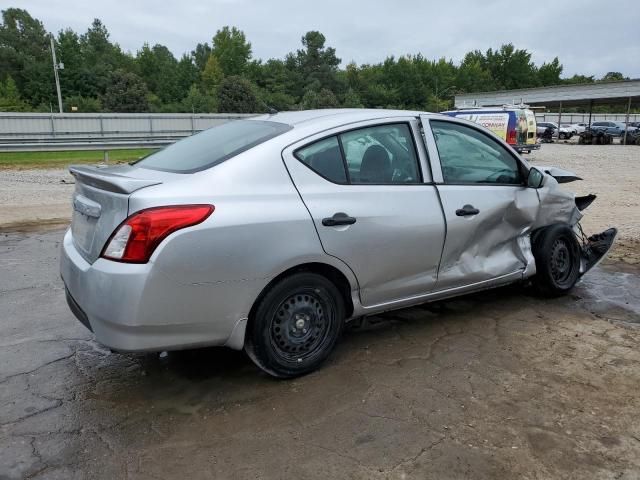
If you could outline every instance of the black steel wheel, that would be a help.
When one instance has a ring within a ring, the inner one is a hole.
[[[335,285],[325,277],[314,273],[300,272],[285,278],[272,287],[260,301],[250,322],[246,335],[245,349],[254,362],[267,373],[280,378],[288,378],[306,374],[318,368],[332,350],[341,332],[344,321],[344,300]]]
[[[557,238],[552,246],[549,258],[549,266],[554,282],[561,284],[565,284],[572,274],[572,266],[570,246],[565,238]]]
[[[556,296],[564,294],[570,291],[580,277],[580,248],[572,230],[568,225],[556,224],[540,230],[534,235],[532,248],[536,263],[537,272],[532,282],[542,294],[549,296]]]

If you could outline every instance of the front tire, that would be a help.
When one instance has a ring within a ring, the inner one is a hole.
[[[245,342],[245,351],[258,367],[270,375],[280,378],[291,378],[309,373],[317,369],[332,351],[342,331],[345,315],[344,299],[335,285],[324,276],[308,272],[300,272],[284,278],[274,285],[259,302],[250,323]]]
[[[533,242],[532,249],[536,264],[537,273],[533,278],[533,282],[538,291],[545,296],[553,297],[566,294],[573,288],[580,276],[580,248],[572,230],[567,224],[557,224],[545,228],[538,232]]]

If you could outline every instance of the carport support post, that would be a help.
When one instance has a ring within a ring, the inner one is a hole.
[[[558,126],[558,140],[560,140],[560,130],[561,126],[562,110],[562,101],[560,101],[559,103],[559,107]]]
[[[628,126],[630,113],[631,105],[631,97],[628,98],[628,103],[627,107],[625,125],[625,130],[623,144],[625,145],[627,144],[627,140]]]

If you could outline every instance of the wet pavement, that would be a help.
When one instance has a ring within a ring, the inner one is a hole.
[[[608,263],[586,276],[570,296],[544,301],[520,285],[444,302],[390,313],[347,331],[333,356],[320,371],[293,381],[276,381],[259,372],[242,353],[223,349],[206,349],[157,355],[118,355],[100,347],[68,311],[58,273],[58,252],[62,231],[0,234],[0,478],[76,479],[237,478],[581,478],[640,479],[640,367],[640,267]]]

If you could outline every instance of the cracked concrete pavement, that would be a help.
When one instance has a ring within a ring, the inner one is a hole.
[[[318,372],[293,381],[276,381],[260,373],[242,353],[216,348],[156,355],[118,355],[101,347],[67,309],[58,270],[58,253],[62,230],[0,233],[0,478],[64,479],[253,478],[421,478],[447,479],[540,478],[640,479],[640,402],[638,398],[640,346],[640,269],[637,263],[608,262],[587,275],[569,297],[542,300],[520,285],[374,317],[361,327],[348,330],[327,364]]]

